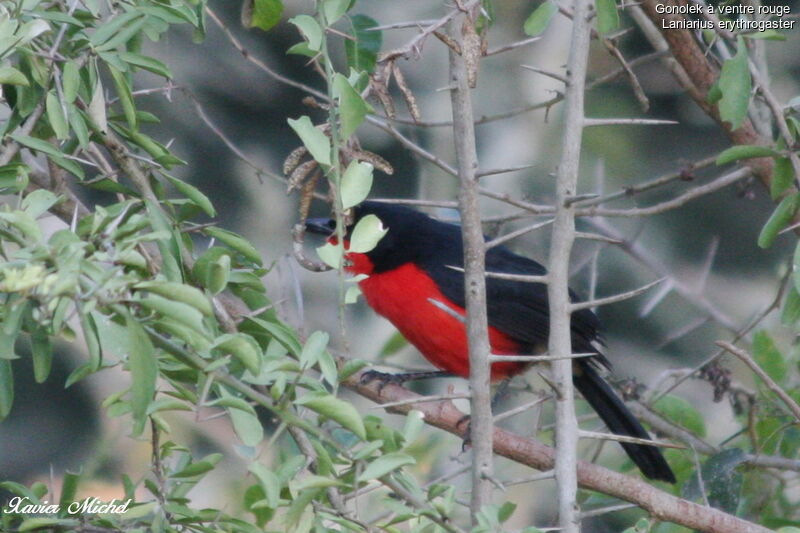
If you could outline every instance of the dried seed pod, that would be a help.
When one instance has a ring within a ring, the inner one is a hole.
[[[421,122],[420,113],[414,95],[408,86],[404,77],[399,67],[393,61],[392,66],[392,72],[399,89],[403,96],[412,118],[416,122]]]
[[[376,69],[375,73],[371,76],[370,84],[376,96],[384,109],[384,111],[388,117],[393,118],[396,116],[393,102],[389,93],[388,86],[392,73],[392,66],[393,62],[390,61],[385,64],[382,69]]]
[[[288,180],[287,194],[299,188],[308,175],[318,166],[317,162],[314,159],[303,163],[295,168]]]
[[[394,172],[392,165],[382,157],[372,152],[363,150],[351,150],[350,154],[355,159],[372,164],[375,168],[388,175],[392,175]]]
[[[307,218],[310,207],[314,194],[315,187],[322,173],[318,169],[311,175],[310,179],[306,180],[302,187],[300,195],[299,210],[300,220],[304,222]]]
[[[322,104],[312,96],[306,96],[301,100],[302,104],[308,107],[316,109],[323,109],[329,107]]]
[[[288,175],[293,172],[300,163],[302,159],[308,152],[304,145],[294,149],[285,159],[283,165],[283,171],[284,175]]]

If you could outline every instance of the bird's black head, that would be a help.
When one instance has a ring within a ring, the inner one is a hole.
[[[407,263],[423,263],[429,258],[436,256],[441,258],[444,251],[452,253],[454,260],[461,260],[461,240],[459,227],[435,220],[425,214],[401,205],[370,201],[366,201],[351,209],[346,218],[345,240],[349,240],[352,230],[359,221],[368,215],[375,215],[382,223],[387,232],[374,249],[365,254],[369,259],[375,273],[391,270]],[[324,218],[322,219],[307,219],[306,230],[311,233],[333,236],[337,225],[334,219]]]

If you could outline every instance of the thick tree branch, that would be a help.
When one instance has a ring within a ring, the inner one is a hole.
[[[579,485],[583,488],[603,493],[634,504],[646,510],[655,518],[707,533],[770,533],[768,529],[715,509],[684,500],[661,490],[640,479],[624,475],[584,461],[579,461],[577,465],[577,477]],[[365,385],[360,383],[360,372],[346,379],[343,384],[357,393],[378,403],[399,402],[387,409],[390,413],[406,414],[412,410],[422,411],[426,423],[462,437],[464,429],[463,418],[464,414],[449,401],[424,401],[421,396],[391,383],[381,388],[379,383]],[[493,432],[493,444],[494,452],[513,461],[541,471],[553,470],[556,450],[533,439],[528,439],[496,427]]]
[[[591,33],[588,0],[575,0],[570,52],[567,67],[569,79],[566,89],[564,127],[561,143],[563,147],[558,168],[556,188],[556,207],[548,266],[548,290],[550,322],[548,353],[559,356],[572,353],[569,282],[570,258],[575,235],[575,208],[566,200],[576,196],[583,128],[585,123],[584,108],[585,82]],[[556,400],[556,446],[555,473],[558,490],[559,527],[563,533],[580,533],[580,511],[577,504],[577,463],[578,425],[575,412],[572,372],[573,362],[567,358],[551,362]]]

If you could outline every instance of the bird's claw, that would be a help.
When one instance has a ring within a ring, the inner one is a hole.
[[[402,385],[406,380],[401,376],[396,375],[373,370],[370,370],[363,373],[360,378],[360,382],[363,386],[375,381],[379,381],[378,390],[379,394],[387,384]]]
[[[471,446],[471,419],[470,415],[463,415],[456,423],[456,429],[460,429],[461,425],[467,425],[462,435],[463,440],[462,443],[462,453],[466,452]]]

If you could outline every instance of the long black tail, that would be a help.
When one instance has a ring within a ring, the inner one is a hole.
[[[647,432],[605,381],[591,365],[588,361],[581,360],[574,365],[573,382],[576,387],[605,423],[611,432],[618,435],[649,439],[650,437]],[[675,483],[675,477],[659,448],[652,446],[628,443],[621,443],[627,454],[647,478]]]

